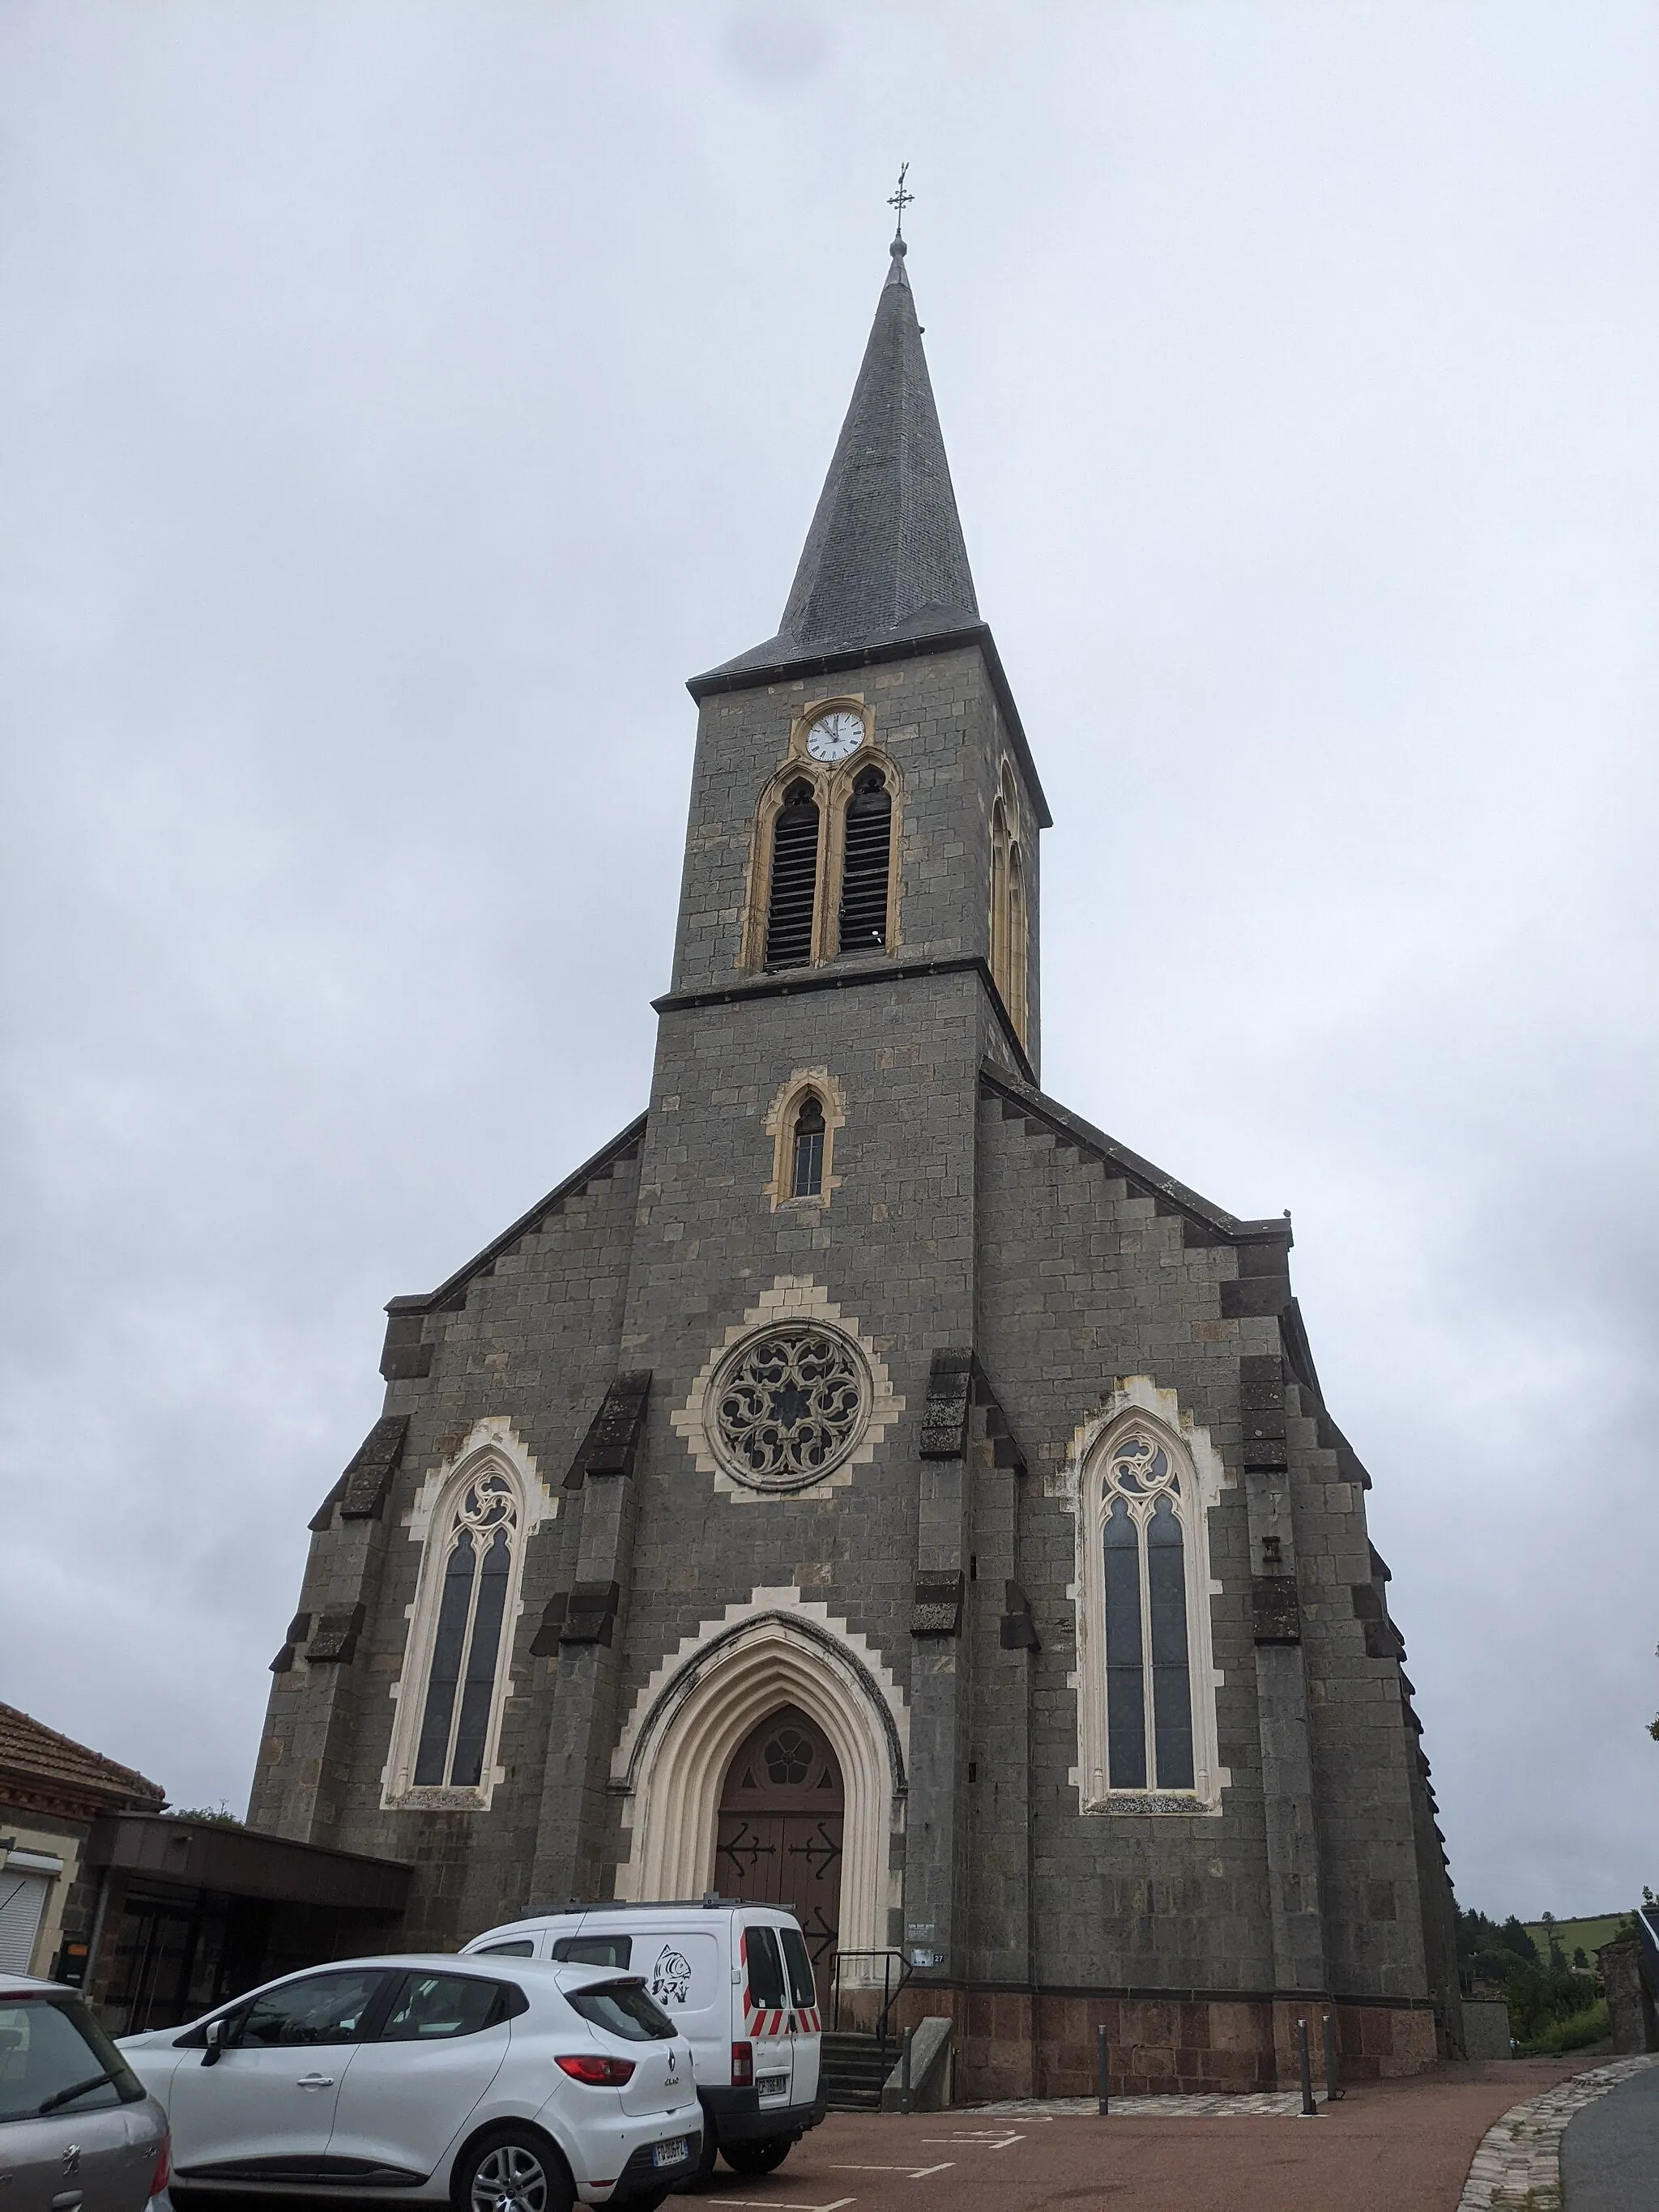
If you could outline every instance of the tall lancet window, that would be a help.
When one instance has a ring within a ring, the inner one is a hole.
[[[789,787],[774,827],[765,957],[769,968],[802,964],[811,960],[813,947],[820,816],[812,786],[802,780]]]
[[[842,951],[880,949],[887,944],[892,811],[891,797],[881,770],[872,768],[860,775],[847,810],[839,932]]]
[[[1103,1498],[1102,1571],[1103,1583],[1108,1782],[1111,1789],[1191,1790],[1195,1778],[1187,1595],[1187,1521],[1193,1509],[1169,1449],[1152,1433],[1133,1428],[1120,1438],[1110,1453]]]
[[[1024,865],[1018,841],[1011,839],[1008,850],[1008,904],[1006,1003],[1018,1035],[1024,1043],[1027,1035],[1027,984],[1029,947]]]
[[[486,1473],[471,1483],[461,1495],[450,1522],[414,1775],[415,1786],[475,1790],[480,1784],[495,1701],[518,1518],[513,1487],[502,1474]]]
[[[795,1121],[793,1140],[793,1173],[790,1195],[796,1198],[821,1196],[822,1193],[826,1126],[822,1103],[814,1093],[806,1094]]]

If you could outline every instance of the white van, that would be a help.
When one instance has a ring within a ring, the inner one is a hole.
[[[825,2116],[819,2072],[822,2021],[811,1960],[799,1923],[787,1910],[709,1897],[700,1903],[581,1904],[497,1927],[466,1943],[465,1954],[520,1956],[605,1966],[641,1976],[690,2046],[704,2123],[701,2176],[711,2172],[717,2150],[740,2174],[764,2173],[780,2166],[793,2142]]]

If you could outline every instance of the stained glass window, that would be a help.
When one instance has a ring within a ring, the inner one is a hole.
[[[502,1475],[490,1474],[469,1485],[451,1523],[414,1776],[416,1787],[477,1788],[482,1779],[495,1698],[517,1520],[513,1489]]]
[[[1179,1474],[1166,1448],[1148,1434],[1136,1430],[1121,1438],[1110,1455],[1103,1504],[1102,1554],[1104,1602],[1108,1781],[1113,1789],[1180,1790],[1193,1789],[1194,1771],[1182,1496]]]

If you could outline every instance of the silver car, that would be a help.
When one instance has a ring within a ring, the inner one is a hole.
[[[77,1993],[65,1985],[0,1974],[0,2209],[10,2212],[172,2212],[167,2194],[169,2142],[167,2114],[143,2086]]]

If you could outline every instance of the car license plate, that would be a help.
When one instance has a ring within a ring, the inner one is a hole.
[[[782,2073],[757,2075],[756,2083],[758,2095],[769,2096],[786,2094],[788,2085],[788,2075]]]
[[[687,2137],[681,2136],[666,2140],[657,2144],[653,2150],[653,2165],[659,2168],[681,2163],[686,2159],[688,2148]]]

